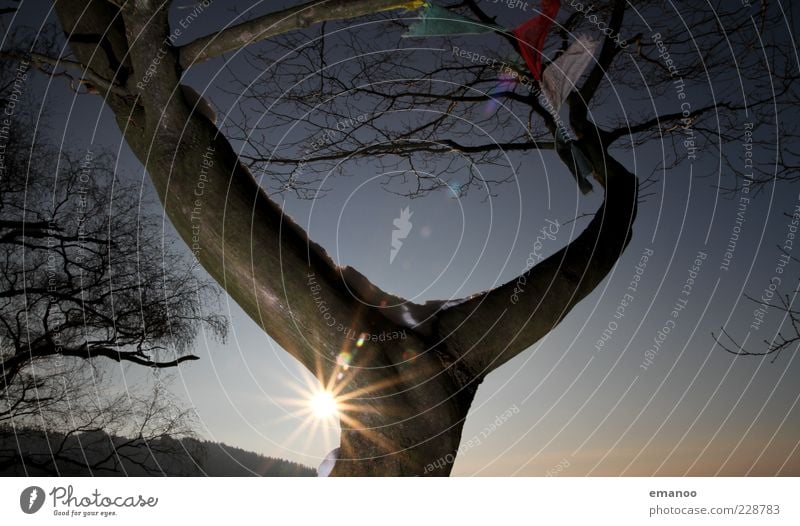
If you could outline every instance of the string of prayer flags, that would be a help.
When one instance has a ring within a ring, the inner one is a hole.
[[[425,3],[424,9],[420,15],[420,20],[410,25],[403,37],[425,37],[487,33],[497,31],[505,31],[501,27],[491,24],[486,24],[456,13],[432,3]]]
[[[542,55],[548,33],[560,8],[560,0],[541,0],[539,13],[510,32],[518,39],[520,52],[533,77],[542,83],[542,96],[552,104],[555,112],[559,109],[592,60],[600,41],[587,37],[580,37],[563,53],[551,63],[542,76]],[[404,37],[423,37],[476,34],[507,31],[493,24],[484,24],[426,1],[420,20],[410,25]],[[581,192],[585,194],[594,189],[588,178],[595,172],[590,161],[561,125],[556,132],[556,151],[577,182]],[[516,81],[501,76],[499,85],[491,94],[504,90],[512,90]],[[491,100],[486,110],[489,114],[493,113],[498,103]]]
[[[536,80],[541,80],[542,53],[547,35],[553,23],[560,6],[560,0],[542,0],[540,8],[540,14],[532,18],[511,31],[519,40],[520,51],[531,73]]]

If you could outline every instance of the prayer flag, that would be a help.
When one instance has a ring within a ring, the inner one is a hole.
[[[419,21],[409,26],[408,30],[402,37],[426,37],[465,34],[476,34],[487,33],[503,29],[498,26],[483,23],[458,14],[434,4],[426,4]]]
[[[583,36],[572,43],[565,52],[548,65],[542,76],[542,87],[545,96],[554,107],[554,111],[558,111],[590,63],[601,40]]]
[[[540,73],[541,75],[542,54],[547,34],[551,26],[560,7],[560,0],[542,0],[540,10],[541,14],[530,19],[512,31],[519,40],[520,51],[531,73],[536,80],[541,80]]]

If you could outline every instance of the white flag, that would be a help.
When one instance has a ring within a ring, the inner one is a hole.
[[[335,448],[327,454],[323,461],[318,468],[317,473],[317,477],[328,477],[332,471],[338,458],[340,448]]]
[[[554,111],[558,111],[591,61],[599,44],[600,40],[587,36],[580,36],[572,43],[565,52],[548,65],[542,76],[542,84],[544,95],[554,107]]]

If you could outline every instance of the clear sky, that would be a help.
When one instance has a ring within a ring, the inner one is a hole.
[[[736,177],[708,144],[700,144],[696,163],[685,163],[658,175],[641,203],[632,241],[610,276],[550,334],[488,377],[481,386],[463,431],[463,442],[476,442],[456,459],[454,475],[577,475],[800,474],[799,361],[794,348],[771,363],[770,359],[733,357],[714,344],[721,326],[739,339],[747,337],[755,306],[744,295],[759,296],[773,277],[795,206],[800,205],[800,187],[786,182],[768,185],[749,203],[734,254],[726,261],[724,254],[739,211],[739,194],[721,194],[716,184]],[[464,296],[512,279],[524,270],[538,230],[551,221],[559,222],[558,233],[543,244],[543,253],[553,253],[584,229],[588,218],[571,222],[578,214],[594,212],[603,197],[596,191],[584,197],[553,152],[514,153],[514,178],[491,195],[475,190],[460,198],[443,189],[414,200],[384,191],[379,167],[364,164],[348,177],[334,177],[324,184],[330,191],[321,199],[309,202],[286,195],[285,210],[342,265],[353,265],[384,290],[418,302]],[[172,390],[197,410],[200,432],[212,440],[314,466],[337,444],[337,428],[298,431],[303,419],[295,414],[298,388],[311,381],[308,374],[225,296],[223,305],[230,317],[232,331],[226,345],[200,337],[195,351],[202,359],[179,368]],[[121,137],[110,113],[96,96],[73,97],[62,83],[54,83],[43,96],[51,103],[54,136],[66,132],[73,147],[88,148],[95,125],[94,142],[117,149]],[[226,112],[237,100],[221,90],[230,88],[230,73],[219,59],[199,67],[188,78],[196,85],[208,85],[209,98]],[[662,145],[657,141],[631,151],[613,151],[628,168],[644,177],[659,166]],[[389,262],[393,221],[406,206],[413,212],[411,230],[394,262]],[[185,36],[206,33],[234,15],[218,3],[207,10]],[[784,319],[773,307],[758,330],[750,330],[749,343],[756,346],[773,335]],[[650,254],[633,297],[622,318],[613,318],[644,255]],[[481,2],[509,27],[533,14],[513,12],[494,2]],[[121,163],[126,176],[139,181],[142,168],[123,144]],[[793,293],[800,270],[793,261],[782,276],[785,293]],[[386,25],[382,48],[410,45],[400,40],[398,27]],[[674,321],[656,356],[648,360],[645,354],[669,319]],[[699,255],[703,259],[689,295],[680,294]],[[606,112],[633,111],[624,101],[608,97]],[[741,143],[735,139],[723,147],[734,159],[741,155]],[[615,323],[612,336],[598,349],[597,342],[611,321]],[[425,63],[437,51],[420,51],[410,56]],[[277,1],[255,6],[258,14],[280,7]],[[679,299],[688,300],[677,319],[670,314]],[[23,13],[28,21],[46,15],[40,8]],[[710,98],[710,92],[696,88],[696,105]],[[489,167],[487,176],[507,174],[508,167]],[[743,119],[728,131],[743,138]],[[514,415],[495,426],[494,421],[511,408]],[[674,100],[660,98],[657,104],[669,109]],[[125,373],[140,379],[142,372],[128,367]],[[247,69],[240,63],[232,63],[237,74]],[[758,152],[766,160],[774,151]]]

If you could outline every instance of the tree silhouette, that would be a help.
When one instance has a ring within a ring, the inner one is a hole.
[[[635,9],[622,0],[597,5],[594,18],[573,10],[551,30],[562,38],[546,57],[565,51],[574,32],[598,32],[597,19],[605,23],[602,46],[589,72],[567,99],[569,129],[576,138],[573,145],[588,164],[605,198],[584,231],[565,247],[509,283],[465,299],[416,305],[383,291],[352,267],[341,267],[272,201],[252,173],[267,173],[266,188],[312,196],[320,175],[336,163],[346,173],[359,161],[399,167],[412,177],[412,184],[388,189],[415,196],[436,188],[458,173],[460,188],[468,189],[475,181],[471,166],[499,164],[509,175],[488,183],[502,183],[514,175],[504,155],[513,151],[554,150],[565,163],[573,162],[558,142],[559,124],[536,93],[518,84],[494,92],[498,71],[448,52],[423,60],[409,60],[409,51],[369,54],[370,44],[399,34],[395,10],[420,3],[394,0],[335,0],[304,4],[233,25],[183,45],[176,44],[168,16],[170,3],[59,0],[53,4],[72,53],[66,63],[44,56],[37,63],[72,69],[103,96],[130,148],[146,168],[173,225],[207,271],[276,342],[335,392],[341,406],[342,436],[334,475],[448,475],[453,463],[436,461],[456,454],[464,421],[481,379],[546,335],[607,276],[631,238],[638,198],[638,179],[614,156],[653,140],[672,142],[675,148],[650,165],[645,179],[693,159],[700,136],[718,141],[737,136],[739,112],[795,96],[790,52],[757,32],[734,34],[740,69],[768,58],[774,79],[751,75],[749,90],[773,81],[773,91],[743,101],[731,80],[739,73],[730,67],[730,50],[720,43],[720,23],[727,30],[774,23],[781,12],[766,11],[760,19],[712,10],[705,4],[657,34],[646,21],[662,4],[648,1]],[[255,88],[233,91],[248,103],[262,105],[263,120],[256,122],[244,103],[238,121],[224,119],[224,136],[201,99],[181,87],[185,72],[201,62],[239,51],[262,72]],[[689,109],[663,111],[651,104],[656,97],[675,94],[675,75],[665,58],[665,41],[672,60],[682,66],[683,91],[712,78],[723,87],[711,102],[693,100]],[[291,126],[301,120],[319,131],[339,131],[336,142],[321,140],[310,149],[299,142],[277,145],[262,129]],[[521,42],[499,30],[492,45],[473,51],[507,60],[511,72],[522,73]],[[356,341],[330,326],[320,314],[320,297],[332,314],[364,337]],[[419,107],[435,110],[402,126],[386,118],[388,113]],[[483,23],[495,23],[473,0],[448,7]],[[366,16],[371,23],[352,31],[328,31],[330,25]],[[423,177],[413,166],[422,159],[436,161],[436,177]],[[505,112],[481,116],[478,104],[492,100],[505,104]],[[409,334],[402,342],[375,340],[369,336],[402,332]],[[358,361],[343,364],[340,353],[361,345]],[[461,153],[470,163],[449,165],[442,154]],[[785,158],[777,176],[790,176],[793,159]],[[356,51],[355,58],[342,67],[334,61]],[[229,139],[250,147],[239,156]],[[264,101],[279,98],[282,105],[264,107]],[[476,140],[473,122],[486,131]],[[243,48],[270,39],[253,52]],[[791,137],[796,127],[776,130]],[[618,34],[626,37],[627,46],[619,45]]]
[[[111,158],[106,154],[87,152],[82,158],[44,144],[33,144],[23,136],[31,127],[19,122],[6,148],[7,176],[2,179],[0,234],[3,266],[0,270],[0,337],[2,341],[0,392],[4,392],[31,364],[56,357],[103,358],[157,368],[172,367],[197,357],[187,353],[201,327],[224,337],[227,323],[223,316],[203,311],[202,301],[212,299],[217,293],[214,285],[194,276],[191,262],[168,245],[163,247],[157,216],[139,214],[138,189],[116,183]]]
[[[227,318],[207,309],[221,292],[214,282],[195,276],[195,264],[162,233],[158,214],[141,214],[140,189],[117,180],[112,157],[104,151],[62,152],[46,138],[47,119],[34,120],[30,101],[19,99],[5,122],[2,176],[0,180],[0,440],[0,471],[8,467],[58,474],[59,466],[80,466],[101,472],[117,469],[121,459],[140,463],[137,458],[150,453],[146,442],[173,435],[179,437],[190,432],[190,413],[180,408],[159,383],[150,393],[138,393],[132,384],[123,395],[105,377],[103,364],[109,360],[162,370],[198,358],[188,352],[201,328],[216,337],[225,338]],[[114,446],[112,455],[100,459],[91,451],[108,446],[110,433],[134,437]],[[4,64],[0,100],[12,100],[14,75]],[[43,434],[54,439],[45,446],[24,437]]]

